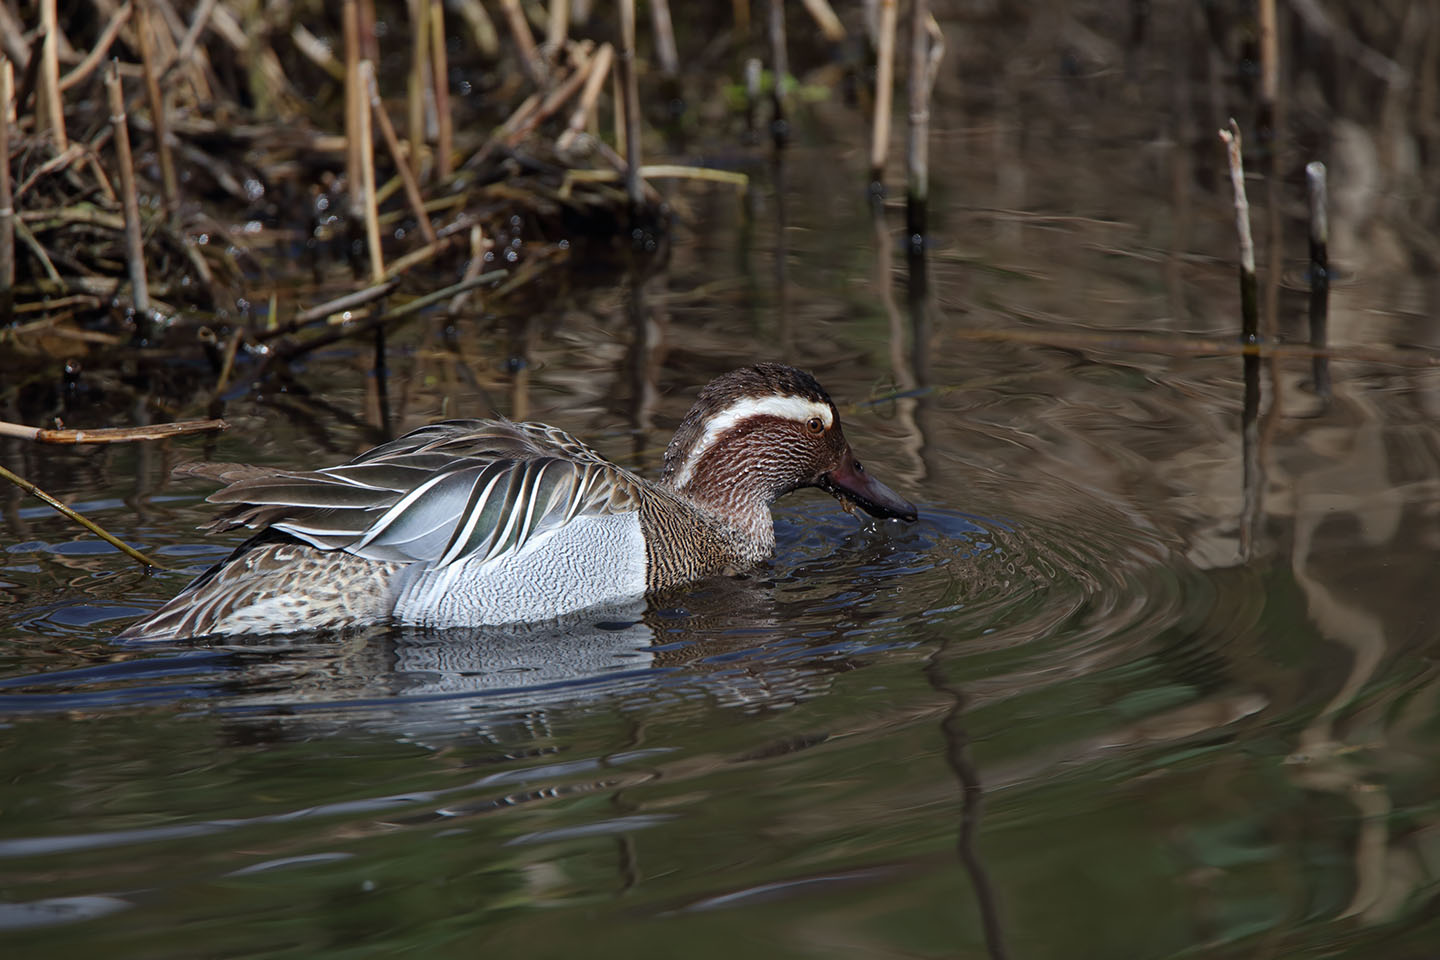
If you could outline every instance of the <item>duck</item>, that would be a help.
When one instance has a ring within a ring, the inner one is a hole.
[[[382,623],[449,628],[539,622],[591,608],[624,603],[711,576],[739,573],[771,556],[776,542],[770,505],[791,491],[816,486],[837,498],[848,513],[859,507],[876,518],[917,519],[917,508],[864,469],[844,435],[837,406],[813,375],[786,364],[760,363],[723,374],[702,389],[664,452],[661,478],[653,482],[613,462],[570,434],[547,424],[496,419],[451,420],[423,426],[339,465],[313,470],[210,464],[182,465],[178,472],[227,484],[206,499],[227,509],[207,527],[212,532],[245,528],[255,534],[159,608],[118,635],[126,641],[322,631]]]

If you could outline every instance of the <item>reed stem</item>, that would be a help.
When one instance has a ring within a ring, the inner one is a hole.
[[[362,195],[367,246],[370,255],[371,284],[381,284],[385,279],[385,270],[380,232],[374,163],[374,145],[370,110],[366,109],[362,100],[358,114]],[[363,97],[374,86],[374,68],[370,60],[361,60],[358,66],[360,93]]]
[[[570,0],[550,0],[546,43],[554,57],[558,57],[564,49],[568,33],[570,14]]]
[[[15,274],[15,258],[14,205],[10,172],[9,123],[13,93],[13,69],[9,58],[0,52],[0,324],[8,324],[12,318]]]
[[[1242,320],[1242,338],[1245,343],[1258,343],[1258,310],[1254,250],[1248,200],[1245,187],[1241,135],[1237,122],[1232,117],[1229,130],[1219,130],[1219,136],[1226,148],[1233,193],[1237,231],[1240,250],[1240,273]]]
[[[377,124],[401,179],[406,198],[416,218],[418,227],[427,244],[435,244],[437,237],[426,210],[416,174],[408,161],[393,125],[381,99],[373,71],[369,71],[366,78],[368,86],[366,92],[374,119]]]
[[[435,108],[437,122],[436,159],[435,169],[437,179],[444,181],[450,176],[454,164],[453,123],[448,82],[449,74],[443,0],[430,0],[431,43]]]
[[[407,87],[407,133],[410,146],[410,154],[418,168],[424,155],[426,139],[425,104],[426,91],[432,86],[429,81],[430,67],[429,63],[430,31],[429,19],[430,11],[430,0],[408,0],[407,4],[411,21],[411,61]],[[366,94],[373,104],[375,92],[367,89]]]
[[[655,53],[663,74],[667,77],[673,78],[679,75],[679,64],[677,47],[674,34],[674,29],[668,0],[649,0],[654,34]]]
[[[1309,214],[1310,291],[1309,306],[1310,345],[1318,351],[1326,350],[1328,335],[1328,299],[1330,284],[1330,275],[1328,263],[1328,223],[1327,170],[1323,163],[1317,161],[1307,164],[1306,171]],[[1317,353],[1312,362],[1314,385],[1317,394],[1327,405],[1332,398],[1332,385],[1327,356]]]
[[[788,103],[787,78],[789,73],[787,43],[784,13],[784,0],[769,0],[769,31],[772,59],[772,100],[773,104],[772,135],[776,148],[782,148],[788,139],[787,107]]]
[[[870,174],[870,190],[875,197],[884,197],[884,175],[888,151],[891,124],[894,52],[897,26],[897,0],[879,0],[879,23]]]
[[[931,38],[927,22],[930,18],[928,0],[912,0],[911,15],[911,48],[907,90],[909,111],[907,156],[907,231],[911,255],[923,254],[927,229],[928,183],[928,145],[930,122],[930,100],[933,88],[934,68],[937,62],[932,56]]]
[[[620,0],[622,46],[617,61],[618,74],[624,99],[624,118],[626,173],[626,191],[633,211],[643,205],[644,196],[639,170],[642,162],[640,136],[640,114],[637,79],[635,73],[635,48],[636,26],[634,0]]]
[[[161,173],[162,189],[167,217],[173,218],[178,215],[180,206],[178,177],[168,134],[168,121],[164,95],[159,84],[153,33],[155,26],[152,16],[152,0],[138,0],[135,25],[140,49],[143,77],[150,109],[152,126]]]
[[[827,0],[802,0],[803,4],[829,42],[833,44],[842,44],[846,39],[846,32],[840,20]]]
[[[36,119],[37,130],[50,130],[56,152],[64,151],[69,145],[66,131],[62,100],[59,87],[58,48],[61,39],[56,8],[56,0],[40,0],[41,35],[39,57],[39,72],[36,89],[37,100]]]
[[[117,60],[112,59],[105,78],[114,133],[114,141],[119,169],[125,221],[125,244],[137,326],[142,339],[148,339],[151,316],[151,307],[145,266],[142,227],[122,85]]]

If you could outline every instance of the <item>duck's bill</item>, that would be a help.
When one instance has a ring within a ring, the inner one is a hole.
[[[918,514],[915,506],[900,496],[883,483],[863,471],[852,455],[842,458],[842,465],[822,476],[820,487],[846,503],[857,505],[875,517],[884,518],[897,518],[913,521],[917,519]]]

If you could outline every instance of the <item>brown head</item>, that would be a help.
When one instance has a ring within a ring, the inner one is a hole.
[[[856,505],[877,517],[917,518],[916,507],[864,471],[844,436],[837,409],[827,393],[810,374],[782,364],[762,363],[723,375],[705,386],[665,452],[663,481],[691,499],[746,526],[763,518],[768,527],[768,506],[780,496],[805,486],[821,487],[847,506]]]

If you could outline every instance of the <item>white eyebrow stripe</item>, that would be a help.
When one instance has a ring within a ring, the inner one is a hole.
[[[748,419],[758,416],[774,416],[803,423],[813,418],[819,418],[827,429],[834,424],[834,415],[829,404],[794,396],[769,395],[764,397],[743,397],[720,411],[708,421],[704,432],[678,473],[674,485],[676,489],[683,488],[691,478],[694,466],[721,435]]]

